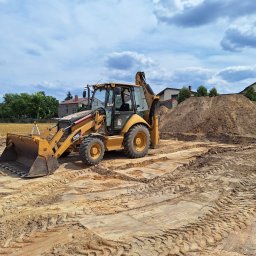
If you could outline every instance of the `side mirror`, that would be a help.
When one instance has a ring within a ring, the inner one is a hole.
[[[83,98],[86,98],[86,94],[87,94],[85,89],[84,88],[83,94]]]
[[[115,95],[121,95],[121,88],[119,87],[115,87],[114,90]]]

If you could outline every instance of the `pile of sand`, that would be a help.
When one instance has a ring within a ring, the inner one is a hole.
[[[244,136],[256,136],[256,104],[242,95],[225,95],[227,96],[207,97],[192,97],[183,102],[170,111],[168,111],[162,115],[160,125],[160,132],[165,133],[180,133],[213,134],[228,134]]]
[[[167,114],[168,116],[168,114],[171,110],[168,108],[162,105],[163,106],[158,107],[156,114],[158,115],[160,119],[160,123],[161,123],[163,119],[164,119]]]

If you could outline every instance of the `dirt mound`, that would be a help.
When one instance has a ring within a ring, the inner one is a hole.
[[[156,114],[158,115],[160,119],[160,124],[164,119],[167,114],[168,116],[168,114],[171,110],[166,107],[162,105],[163,106],[160,106],[157,110]]]
[[[170,111],[171,110],[166,107],[162,105],[162,106],[159,107],[157,111],[157,114],[160,116],[164,115]]]
[[[192,97],[183,102],[173,109],[162,116],[160,126],[160,131],[164,133],[186,133],[209,134],[227,134],[247,136],[256,136],[256,105],[248,99],[242,95],[225,95],[227,96],[209,97]]]

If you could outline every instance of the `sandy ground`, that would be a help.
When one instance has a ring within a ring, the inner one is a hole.
[[[75,153],[60,160],[60,168],[51,176],[34,179],[22,179],[4,169],[0,169],[0,255],[166,255],[256,255],[256,146],[227,145],[210,142],[187,142],[171,140],[163,140],[158,148],[150,151],[148,157],[133,160],[125,158],[121,152],[107,153],[101,165],[91,168],[84,166]]]

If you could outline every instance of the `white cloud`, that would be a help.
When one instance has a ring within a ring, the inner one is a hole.
[[[256,21],[255,17],[243,17],[230,25],[226,31],[225,35],[221,42],[221,45],[224,50],[238,52],[236,51],[240,51],[245,48],[256,48],[256,26],[255,28]]]
[[[225,8],[226,12],[206,12],[201,15],[196,15],[201,12],[200,6],[207,6],[217,0],[204,1],[200,0],[145,0],[139,1],[99,0],[95,1],[65,0],[60,1],[0,0],[0,23],[1,27],[0,38],[0,95],[9,92],[33,92],[37,90],[43,90],[59,97],[68,90],[79,91],[85,84],[115,80],[127,82],[133,82],[136,71],[141,70],[146,72],[146,76],[156,91],[166,86],[179,86],[191,84],[196,86],[200,84],[210,85],[215,82],[219,84],[223,82],[225,89],[230,83],[218,75],[222,71],[222,76],[227,73],[227,67],[242,66],[253,67],[256,54],[253,47],[242,45],[240,36],[240,43],[232,37],[228,37],[229,46],[234,46],[244,52],[236,52],[224,51],[219,44],[225,33],[226,28],[239,30],[241,35],[254,34],[255,30],[254,26],[255,20],[244,13],[247,6],[253,6],[253,1],[245,0],[238,4],[243,13],[238,17],[236,4],[232,10]],[[204,26],[169,26],[169,22],[163,23],[158,17],[168,17],[187,14],[192,14],[186,17],[196,17],[193,22],[203,22]],[[254,78],[242,79],[236,74],[236,79],[240,79],[233,82],[233,91],[238,91],[245,83],[249,83]],[[227,24],[228,17],[232,17],[233,25]],[[204,20],[209,16],[210,20],[205,26]],[[229,4],[235,0],[228,0]],[[227,3],[223,1],[221,6]],[[245,7],[241,8],[243,2]]]
[[[248,80],[255,79],[256,81],[256,67],[254,66],[235,66],[233,67],[229,67],[224,69],[220,71],[217,75],[228,82],[239,82],[244,80]]]
[[[145,56],[144,54],[140,54],[136,52],[126,51],[122,52],[114,52],[108,55],[106,61],[106,66],[110,68],[124,70],[132,69],[137,68],[146,68],[154,65],[154,61],[150,58]]]

